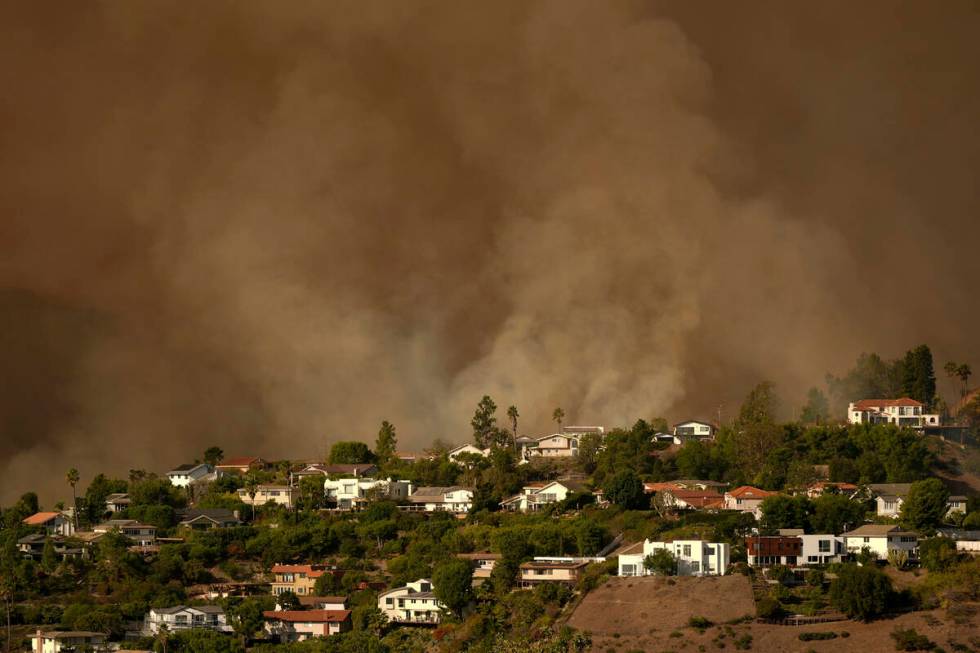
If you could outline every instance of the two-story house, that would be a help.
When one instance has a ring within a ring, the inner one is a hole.
[[[478,552],[474,553],[461,553],[457,554],[458,558],[469,561],[473,566],[473,585],[476,586],[481,584],[489,578],[498,561],[502,558],[501,554],[486,552]]]
[[[267,611],[263,612],[266,631],[281,642],[290,642],[301,641],[316,637],[325,637],[351,630],[351,610],[335,610],[315,609],[311,610]]]
[[[529,440],[522,438],[518,440],[518,445],[521,451],[522,458],[538,457],[549,458],[573,457],[577,455],[581,438],[585,435],[590,434],[604,435],[605,431],[604,427],[598,426],[567,426],[561,428],[560,432],[533,438]]]
[[[192,629],[206,629],[224,633],[231,633],[234,629],[228,624],[224,609],[217,605],[194,606],[179,605],[168,608],[151,608],[145,617],[142,632],[143,636],[153,636],[157,634],[164,628],[170,632]]]
[[[94,526],[92,530],[96,533],[105,533],[117,531],[132,541],[135,545],[143,547],[155,545],[157,528],[155,525],[141,523],[134,519],[117,519],[107,521]]]
[[[505,510],[525,512],[533,512],[555,503],[563,501],[573,494],[581,494],[587,492],[585,485],[578,481],[567,480],[527,483],[521,493],[513,496],[501,502],[501,507]]]
[[[858,554],[865,548],[877,555],[878,559],[887,559],[890,553],[894,551],[908,554],[910,558],[916,558],[918,546],[918,533],[905,530],[896,525],[880,524],[867,524],[843,534],[845,551],[850,554]]]
[[[48,534],[54,534],[68,537],[75,533],[74,520],[68,515],[60,511],[58,512],[39,512],[24,519],[23,522],[25,525],[44,528]]]
[[[342,510],[355,510],[362,507],[373,499],[391,499],[397,501],[407,500],[411,493],[412,487],[410,482],[401,480],[368,478],[355,476],[330,476],[324,482],[324,489],[326,500],[336,508]]]
[[[763,500],[778,493],[763,490],[750,486],[741,486],[728,491],[724,495],[724,508],[728,510],[735,510],[752,513],[757,519],[761,517],[761,512],[760,507]]]
[[[850,403],[848,409],[848,422],[852,424],[868,423],[873,424],[891,424],[920,431],[928,427],[937,427],[941,425],[939,414],[925,414],[925,404],[907,397],[897,399],[867,399]]]
[[[519,564],[519,585],[526,588],[547,582],[575,585],[590,562],[583,560],[533,560]]]
[[[730,563],[731,547],[726,543],[713,543],[700,540],[676,540],[668,542],[645,540],[644,542],[635,544],[621,552],[618,558],[619,576],[642,576],[652,574],[644,565],[644,560],[659,550],[668,550],[675,560],[675,571],[676,575],[691,576],[726,575]]]
[[[418,624],[436,624],[440,623],[443,611],[447,609],[435,596],[431,581],[427,579],[420,579],[404,586],[388,590],[379,594],[378,599],[378,607],[390,621],[397,623]]]
[[[101,652],[110,650],[106,642],[108,637],[106,633],[86,631],[46,631],[37,630],[32,637],[32,653],[74,653],[82,651],[88,651]]]
[[[803,541],[799,536],[781,535],[768,536],[760,535],[753,535],[745,538],[748,566],[786,565],[795,567],[803,554]]]
[[[106,512],[113,513],[120,512],[129,508],[131,503],[131,501],[128,493],[114,493],[107,495],[105,500]]]
[[[173,486],[185,488],[211,474],[213,470],[208,464],[202,463],[190,463],[180,465],[169,471],[165,474]]]
[[[449,487],[419,487],[407,498],[415,509],[428,512],[439,511],[445,511],[460,515],[467,513],[472,506],[474,488],[469,488],[457,486]]]
[[[329,573],[328,566],[321,564],[279,564],[273,566],[271,571],[274,576],[274,580],[272,584],[272,595],[279,595],[288,591],[300,597],[316,595],[314,588],[317,580],[325,573]]]
[[[237,491],[239,498],[244,504],[252,506],[262,506],[271,503],[291,509],[295,504],[295,499],[298,495],[298,489],[287,485],[269,484],[260,484],[255,487],[255,493],[254,498],[250,493],[248,488],[241,488]]]
[[[696,420],[687,420],[673,425],[672,430],[673,442],[676,444],[682,444],[691,440],[709,441],[714,439],[717,428],[714,424],[706,421]]]
[[[793,535],[802,541],[802,550],[798,562],[802,565],[823,565],[841,561],[842,557],[847,554],[843,536],[831,534],[807,534],[800,532]]]
[[[884,484],[874,484],[868,485],[868,489],[874,498],[876,505],[876,515],[886,517],[898,518],[900,514],[902,505],[911,488],[911,483],[888,483]]]

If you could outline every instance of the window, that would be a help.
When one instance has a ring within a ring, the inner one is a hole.
[[[819,556],[808,556],[808,562],[810,563],[814,563],[819,562]]]
[[[691,545],[683,545],[683,554],[686,558],[691,556]]]
[[[865,543],[869,543],[869,537],[863,537],[863,542]]]
[[[636,566],[631,564],[629,565],[623,565],[623,576],[632,576],[636,575]]]
[[[818,551],[822,553],[826,553],[830,552],[830,540],[820,540],[818,543]]]
[[[698,561],[692,561],[691,564],[692,572],[696,572],[694,573],[700,572],[700,562]]]

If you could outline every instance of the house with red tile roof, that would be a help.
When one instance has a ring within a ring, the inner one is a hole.
[[[757,519],[761,517],[760,505],[765,498],[776,495],[777,493],[764,490],[750,486],[741,486],[728,491],[724,495],[724,508],[730,510],[737,510],[743,512],[749,512],[755,515]]]
[[[928,427],[937,427],[941,425],[939,414],[927,414],[925,404],[908,397],[903,397],[896,399],[866,399],[850,403],[848,409],[848,422],[852,424],[891,424],[920,431]]]
[[[271,571],[275,578],[272,584],[272,593],[275,597],[288,591],[300,597],[315,595],[314,587],[318,578],[329,571],[327,566],[322,564],[277,564],[272,567]]]
[[[65,536],[71,536],[75,533],[74,523],[71,517],[62,512],[39,512],[24,519],[23,523],[28,526],[43,527],[50,534],[55,534]]]
[[[281,642],[292,642],[305,640],[317,637],[324,637],[351,630],[351,610],[291,610],[289,611],[263,611],[266,631]]]

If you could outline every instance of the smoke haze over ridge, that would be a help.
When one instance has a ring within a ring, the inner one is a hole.
[[[729,414],[756,381],[770,378],[789,402],[864,350],[894,355],[919,342],[932,344],[939,366],[947,357],[980,362],[970,328],[978,317],[978,220],[980,15],[976,3],[821,3],[819,7],[778,3],[597,2],[215,3],[187,6],[174,3],[11,4],[0,10],[0,244],[0,350],[4,369],[0,408],[0,501],[32,488],[63,497],[63,470],[76,465],[84,476],[143,467],[161,472],[219,443],[228,455],[317,456],[336,439],[373,439],[382,418],[396,423],[402,449],[469,438],[468,419],[482,394],[522,409],[522,431],[542,431],[559,404],[573,421],[617,425],[642,417]]]

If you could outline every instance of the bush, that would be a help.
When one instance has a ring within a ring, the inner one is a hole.
[[[892,592],[891,581],[885,574],[875,567],[860,567],[852,565],[845,565],[838,572],[838,576],[830,585],[830,599],[833,606],[850,617],[868,621],[884,612],[891,597]]]
[[[837,638],[838,636],[834,631],[824,631],[822,632],[805,632],[798,635],[799,641],[810,641],[829,640]]]
[[[756,608],[758,617],[764,619],[773,620],[782,618],[784,615],[784,611],[779,601],[772,597],[767,596],[758,601]]]
[[[918,633],[914,628],[903,630],[898,628],[892,632],[891,636],[895,641],[895,647],[897,651],[929,651],[935,649],[935,644],[930,641],[927,637]]]
[[[737,651],[738,650],[750,650],[752,647],[753,636],[749,634],[744,634],[733,640],[733,643]]]
[[[691,616],[688,621],[688,626],[699,630],[703,630],[712,626],[713,622],[706,618],[702,616]]]

